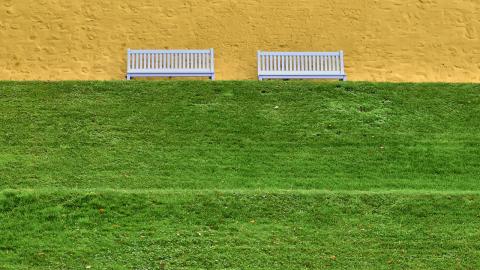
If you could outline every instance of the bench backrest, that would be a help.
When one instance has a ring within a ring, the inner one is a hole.
[[[343,51],[335,52],[266,52],[258,51],[258,70],[259,74],[272,73],[307,74],[344,74],[344,62]]]
[[[149,72],[153,73],[158,72],[197,72],[214,73],[214,53],[213,49],[207,50],[130,50],[129,48],[128,53],[127,68],[128,72]]]

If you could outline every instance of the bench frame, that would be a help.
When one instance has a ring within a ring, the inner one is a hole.
[[[346,81],[347,77],[344,70],[344,56],[343,51],[335,52],[268,52],[258,51],[257,55],[258,63],[258,79],[261,81],[265,79],[338,79],[342,81]]]
[[[215,80],[214,61],[214,49],[204,50],[134,50],[128,49],[127,58],[127,72],[126,79],[129,80],[136,77],[208,77],[212,80]]]

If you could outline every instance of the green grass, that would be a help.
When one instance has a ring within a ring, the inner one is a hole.
[[[478,190],[480,143],[480,85],[400,84],[343,84],[230,82],[222,83],[182,82],[166,83],[124,82],[0,83],[0,164],[1,188],[61,188],[185,189],[304,189],[347,190],[421,189],[434,190]]]
[[[0,82],[0,269],[346,269],[480,269],[480,116],[480,84],[311,83],[307,82],[176,82]]]

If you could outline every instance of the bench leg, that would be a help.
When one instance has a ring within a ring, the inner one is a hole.
[[[210,78],[213,82],[215,79],[215,75],[214,73],[211,77],[210,75]]]
[[[263,81],[263,77],[260,76],[258,77],[259,81]]]
[[[347,81],[347,77],[346,76],[341,79],[339,80],[342,81]]]
[[[127,75],[126,78],[127,80],[131,80],[131,76],[129,75]]]

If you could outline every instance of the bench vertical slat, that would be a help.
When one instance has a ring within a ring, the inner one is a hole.
[[[292,58],[293,66],[292,71],[296,71],[297,64],[297,60],[296,56],[291,56]]]
[[[197,69],[198,67],[198,54],[192,54],[192,67],[193,69]]]
[[[197,57],[197,64],[199,69],[200,69],[204,68],[202,66],[202,54],[198,54]]]
[[[266,57],[262,55],[261,57],[260,55],[261,59],[261,66],[260,70],[265,70],[266,60],[265,62]]]
[[[194,60],[195,62],[194,67],[195,69],[199,69],[200,68],[199,61],[199,54],[194,54]]]
[[[158,53],[158,66],[160,70],[163,69],[163,59],[162,55],[163,57],[162,53]]]
[[[208,60],[208,55],[205,55],[205,69],[210,69],[210,64]]]
[[[340,71],[341,70],[340,63],[340,55],[338,55],[337,58],[337,71]]]
[[[144,64],[144,68],[146,69],[150,69],[149,63],[150,61],[150,57],[149,53],[145,53],[143,54],[144,56],[144,60],[145,60]]]
[[[301,60],[301,64],[300,71],[305,71],[305,58],[304,60],[305,57],[304,56],[300,56]]]
[[[165,69],[165,57],[163,56],[166,56],[162,53],[159,53],[159,63],[160,69]]]
[[[270,64],[270,58],[269,56],[265,56],[264,54],[263,59],[264,57],[264,63],[263,70],[269,70]]]
[[[341,73],[344,74],[345,74],[344,69],[344,55],[343,51],[340,51],[340,57]]]
[[[188,58],[187,64],[189,67],[189,69],[194,69],[195,64],[195,60],[194,55],[193,53],[189,53],[188,56],[187,60]]]
[[[193,66],[194,69],[198,69],[199,68],[198,61],[198,54],[193,54],[194,59]]]
[[[262,64],[261,66],[262,61],[262,57],[260,51],[257,51],[257,73],[258,71],[257,75],[258,74],[260,73],[262,69]]]
[[[340,71],[340,56],[338,55],[334,58],[336,58],[336,71]]]
[[[156,53],[152,53],[152,69],[156,70],[157,69],[156,66],[156,59],[157,55]]]
[[[342,68],[341,65],[342,59],[340,54],[338,57],[338,71],[341,72],[342,72]]]
[[[177,69],[183,69],[183,59],[184,55],[182,54],[177,54],[178,62]]]
[[[139,59],[139,65],[138,69],[143,69],[143,55],[139,53],[138,55]]]
[[[147,69],[152,69],[151,64],[151,55],[149,52],[147,55],[146,53],[147,63]]]
[[[162,55],[160,52],[158,55],[158,69],[162,69],[163,67],[162,68],[162,64],[163,58],[162,60]]]
[[[208,69],[209,69],[208,56],[207,54],[203,54],[203,68]]]
[[[146,65],[146,59],[147,61],[146,57],[147,58],[145,53],[141,54],[142,56],[143,61],[142,62],[142,69],[146,69],[147,68]]]
[[[131,54],[132,64],[132,69],[136,69],[136,54],[134,53]]]
[[[211,52],[211,57],[212,65],[211,70],[212,74],[214,72],[214,68],[215,66],[214,61],[215,57],[214,56],[214,51],[212,47]]]
[[[209,58],[208,59],[208,54],[206,54],[204,55],[205,59],[205,69],[210,69],[210,64],[208,60]]]
[[[136,57],[136,53],[132,53],[131,57],[133,62],[132,63],[133,69],[136,69],[136,62],[137,64]]]
[[[136,65],[135,69],[140,69],[140,54],[138,53],[135,54],[136,61]]]
[[[151,69],[155,69],[154,66],[154,58],[155,54],[151,53],[150,55],[150,59],[151,63],[150,61],[150,67]]]
[[[134,53],[132,53],[130,57],[131,59],[131,69],[135,69],[136,61],[136,54]]]
[[[153,54],[151,53],[150,52],[147,56],[149,60],[148,67],[149,69],[153,69]]]
[[[147,69],[147,64],[146,66],[147,59],[147,55],[144,53],[140,54],[142,55],[142,69]]]
[[[145,69],[148,69],[147,60],[148,62],[148,54],[144,53],[142,54],[143,58],[143,67],[141,68]]]
[[[303,71],[308,71],[307,64],[308,64],[307,59],[308,56],[304,55],[306,56],[303,56]]]
[[[209,69],[209,67],[208,54],[204,54],[203,57],[204,57],[203,61],[204,59],[204,67],[205,69]]]
[[[327,71],[328,71],[328,56],[323,56],[323,60],[324,66],[322,70]]]
[[[131,58],[130,49],[128,49],[127,58],[127,70],[131,70]]]

